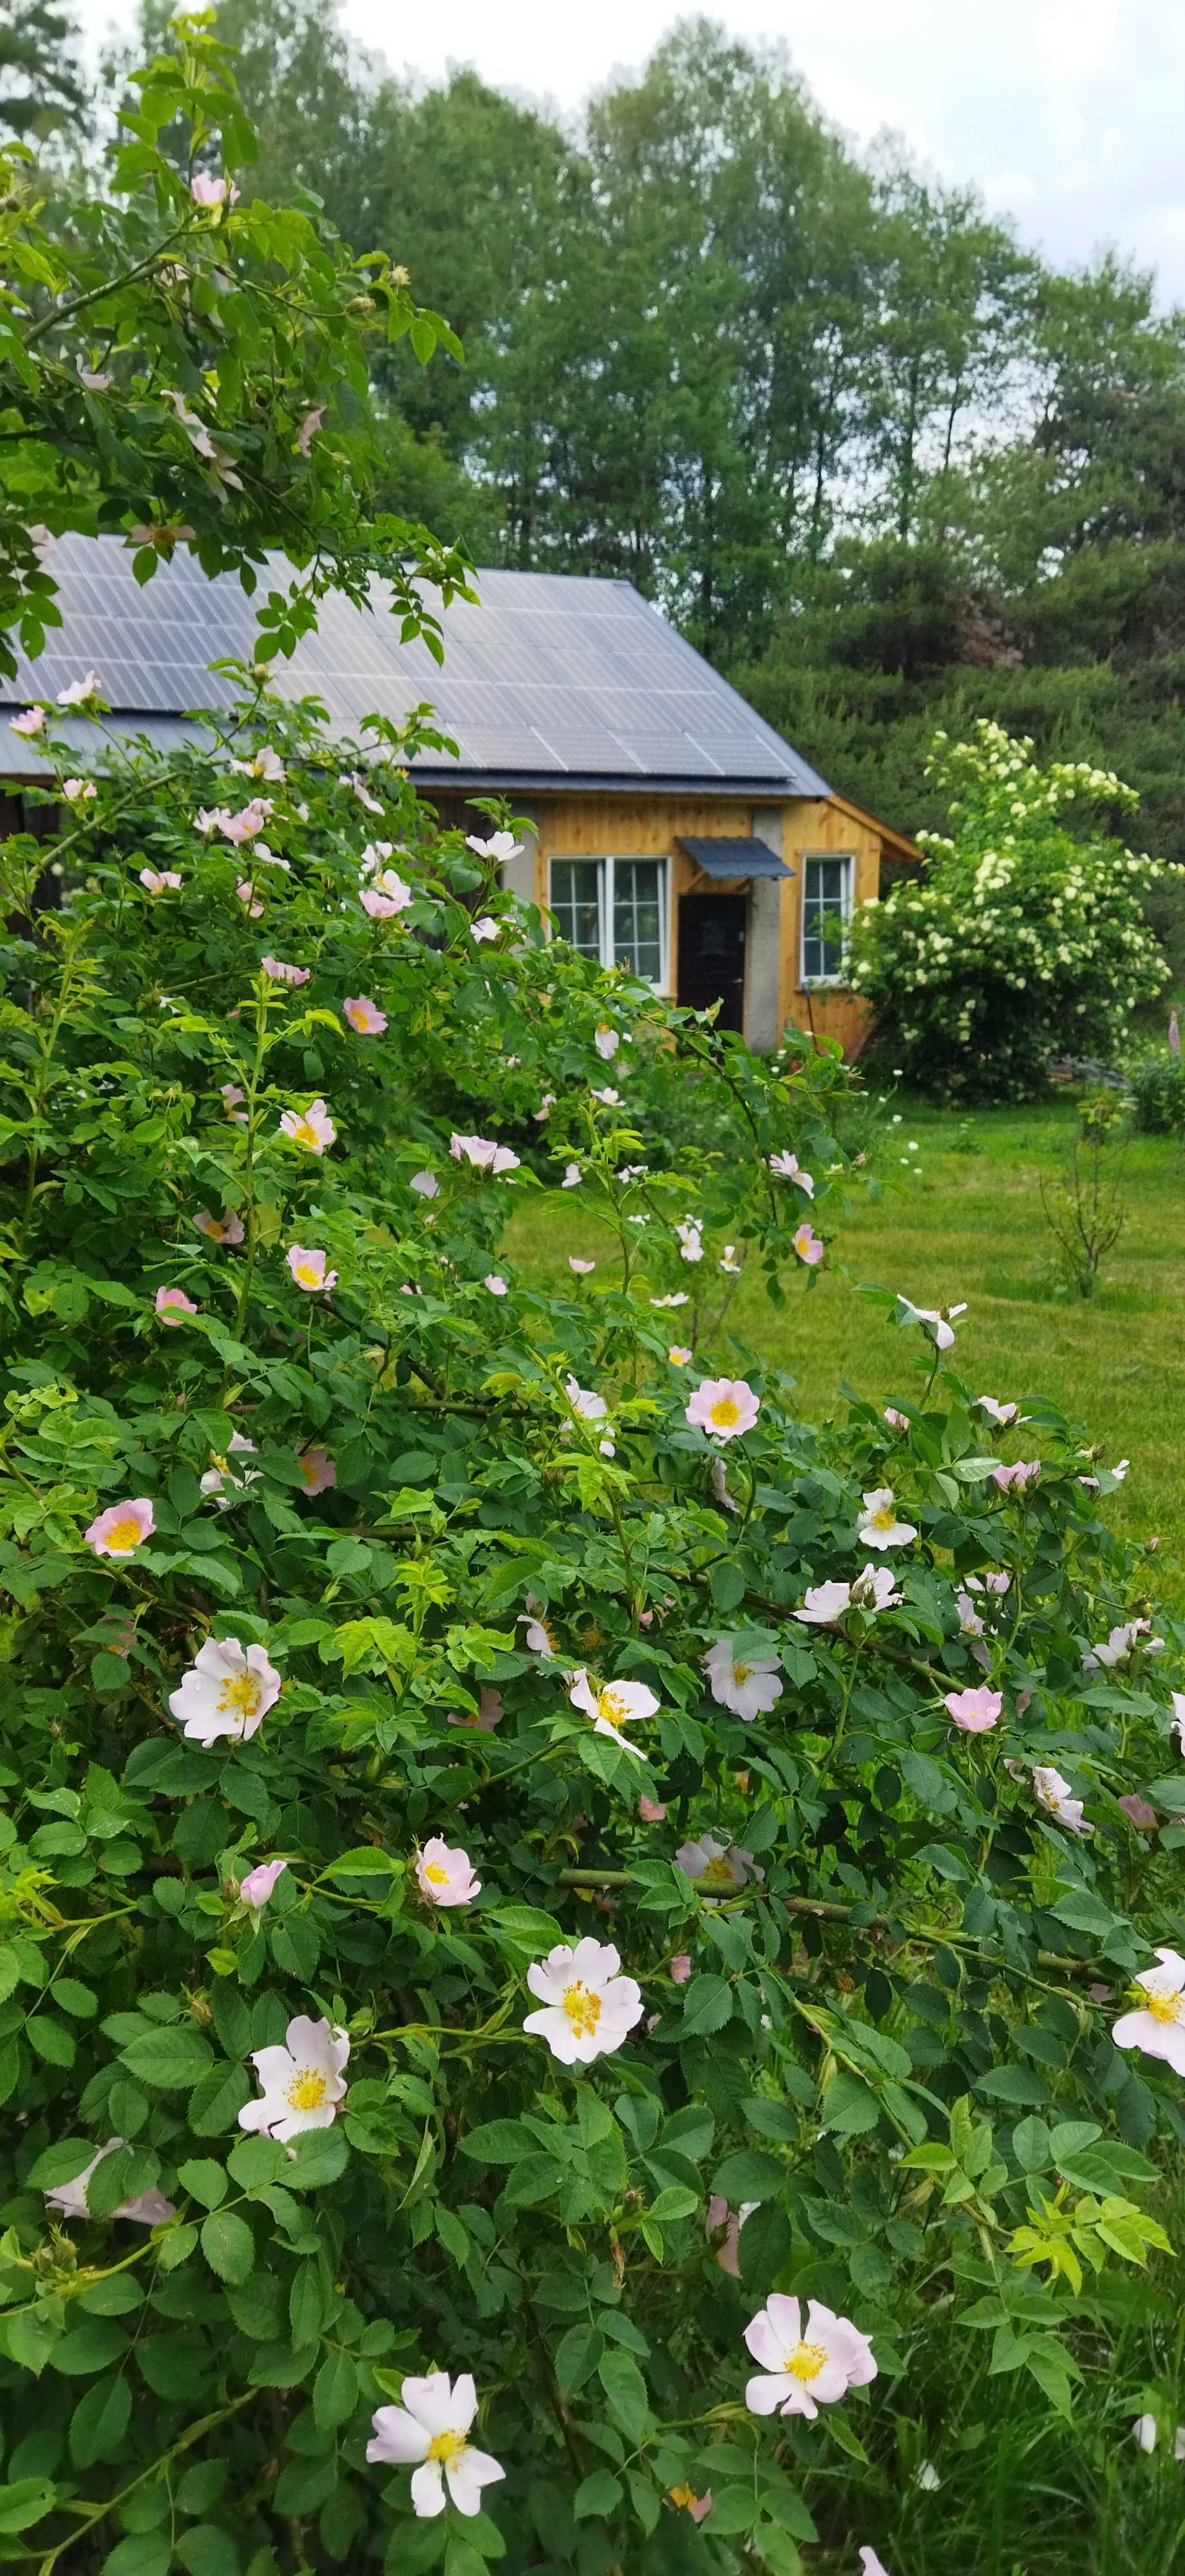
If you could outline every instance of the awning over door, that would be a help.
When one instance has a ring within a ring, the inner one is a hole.
[[[680,837],[676,845],[706,874],[717,879],[734,880],[754,878],[790,878],[794,874],[764,841],[755,837]]]

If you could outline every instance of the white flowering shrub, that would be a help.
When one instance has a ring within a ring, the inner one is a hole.
[[[220,721],[223,746],[74,783],[58,848],[8,843],[0,1171],[5,1331],[0,1539],[0,2558],[67,2576],[278,2576],[280,2571],[794,2571],[818,2531],[846,2566],[881,2564],[898,2441],[922,2441],[934,2301],[1063,2414],[1108,2336],[1124,2271],[1163,2246],[1154,2140],[1183,2132],[1185,1968],[1180,1956],[1177,1640],[1104,1523],[1115,1478],[1048,1407],[977,1396],[957,1371],[951,1316],[904,1306],[892,1405],[815,1433],[719,1323],[719,1299],[748,1250],[793,1292],[817,1280],[846,1176],[807,1059],[790,1075],[722,1046],[716,1076],[751,1146],[686,1176],[640,1160],[629,1100],[682,1081],[678,1013],[555,946],[498,888],[499,836],[466,847],[416,802],[391,737],[372,764],[261,700]],[[611,1221],[620,1247],[543,1298],[504,1249],[506,1217],[530,1188],[527,1134],[574,1206]],[[50,860],[62,907],[35,908]]]
[[[939,732],[925,774],[950,795],[951,836],[918,835],[931,857],[926,874],[861,907],[853,924],[851,984],[872,1006],[877,1026],[913,1083],[978,1101],[1030,1098],[1044,1087],[1050,1057],[1096,1055],[1108,1061],[1126,1050],[1131,1012],[1158,993],[1170,970],[1141,901],[1149,886],[1179,871],[1132,852],[1102,830],[1071,832],[1062,816],[1118,807],[1135,812],[1138,800],[1114,775],[1083,764],[1035,763],[1030,740],[1010,738],[995,722],[980,720],[971,742],[953,745]]]

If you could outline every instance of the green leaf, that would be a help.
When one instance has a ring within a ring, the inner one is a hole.
[[[43,2150],[29,2170],[28,2182],[41,2191],[59,2187],[76,2178],[94,2158],[96,2150],[92,2142],[84,2140],[64,2140]]]
[[[182,2190],[208,2210],[215,2210],[225,2196],[227,2188],[227,2175],[223,2167],[211,2159],[198,2159],[183,2163],[178,2169],[178,2181]]]
[[[460,2151],[480,2164],[511,2165],[536,2151],[536,2141],[520,2122],[508,2119],[499,2119],[475,2128],[460,2143]]]
[[[572,2510],[577,2521],[593,2518],[606,2519],[615,2512],[622,2499],[623,2489],[620,2481],[608,2469],[596,2469],[579,2487],[573,2500]]]
[[[207,2523],[195,2526],[181,2535],[176,2544],[176,2555],[189,2576],[239,2576],[242,2561],[233,2537],[219,2526]]]
[[[777,2194],[786,2181],[786,2168],[759,2150],[740,2149],[723,2159],[713,2177],[712,2188],[735,2207],[744,2201],[761,2201]]]
[[[1021,2121],[1012,2132],[1013,2152],[1023,2173],[1042,2171],[1050,2162],[1052,2149],[1050,2132],[1047,2124],[1043,2119],[1033,2116]]]
[[[315,2261],[303,2261],[293,2274],[289,2295],[289,2314],[293,2343],[298,2347],[315,2340],[320,2332],[324,2317],[324,2305],[319,2268]]]
[[[200,2242],[207,2261],[220,2279],[235,2284],[243,2283],[254,2268],[255,2244],[251,2228],[244,2219],[233,2211],[217,2211],[205,2219],[200,2231]]]
[[[79,2401],[70,2422],[69,2444],[71,2463],[82,2472],[117,2455],[131,2416],[131,2386],[125,2377],[114,2376],[96,2382]]]
[[[880,2105],[876,2095],[861,2079],[846,2071],[841,2071],[827,2089],[823,2099],[822,2116],[825,2125],[844,2135],[853,2136],[866,2134],[876,2126],[880,2115]]]
[[[318,2428],[323,2431],[333,2430],[350,2420],[357,2404],[359,2393],[359,2374],[357,2365],[346,2352],[330,2353],[322,2363],[313,2386],[313,2413]]]
[[[295,2150],[294,2161],[285,2164],[284,2179],[291,2190],[320,2188],[339,2180],[349,2163],[350,2151],[344,2135],[335,2128],[304,2131],[293,2142]]]
[[[31,2477],[5,2485],[0,2485],[0,2533],[15,2534],[31,2528],[53,2509],[56,2493],[54,2485],[44,2478]]]
[[[191,2087],[212,2068],[212,2053],[209,2042],[191,2025],[179,2024],[152,2030],[134,2039],[120,2052],[122,2062],[135,2077],[159,2090],[183,2090]]]
[[[702,1974],[691,1978],[684,1991],[683,2026],[689,2036],[708,2035],[722,2028],[731,2019],[733,2010],[733,1992],[727,1981],[721,1977]]]
[[[587,2322],[573,2326],[565,2333],[555,2351],[554,2368],[559,2386],[565,2396],[573,2395],[590,2378],[605,2350],[604,2338],[597,2328]]]
[[[636,2362],[630,2354],[619,2348],[604,2353],[597,2365],[597,2375],[604,2390],[611,2414],[620,2425],[631,2445],[637,2446],[644,2437],[649,2419],[649,2399],[645,2380]]]

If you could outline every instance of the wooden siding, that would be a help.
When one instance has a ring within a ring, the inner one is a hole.
[[[841,1041],[847,1053],[858,1052],[868,1030],[865,1006],[842,985],[806,994],[801,984],[801,909],[806,857],[849,854],[853,860],[853,904],[877,895],[883,843],[878,825],[836,799],[739,801],[722,795],[699,799],[654,791],[631,794],[609,792],[534,793],[523,802],[539,823],[534,870],[534,896],[541,906],[548,901],[549,863],[553,857],[647,856],[669,859],[668,959],[670,992],[676,993],[678,901],[687,892],[743,890],[744,881],[708,880],[675,844],[684,837],[749,836],[758,815],[768,838],[770,814],[780,809],[782,827],[780,854],[794,876],[780,883],[778,1019]],[[462,813],[449,810],[441,819],[460,823]],[[747,943],[746,988],[753,944]],[[468,829],[478,820],[470,812],[465,818]],[[451,809],[452,798],[433,800]]]

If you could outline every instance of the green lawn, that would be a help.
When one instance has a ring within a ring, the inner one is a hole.
[[[1129,1457],[1130,1478],[1107,1506],[1114,1525],[1136,1540],[1161,1534],[1164,1588],[1179,1594],[1185,1579],[1185,1478],[1181,1465],[1185,1394],[1185,1157],[1174,1143],[1134,1138],[1122,1151],[1122,1184],[1130,1220],[1092,1304],[1056,1292],[1038,1177],[1055,1173],[1073,1125],[1073,1104],[1062,1098],[1038,1109],[978,1112],[963,1125],[956,1113],[906,1105],[882,1172],[886,1193],[877,1205],[859,1196],[839,1234],[835,1264],[778,1312],[767,1303],[758,1277],[740,1284],[727,1324],[748,1347],[794,1373],[805,1419],[820,1419],[836,1409],[844,1381],[862,1396],[916,1393],[917,1338],[886,1326],[882,1311],[856,1293],[861,1280],[900,1290],[926,1306],[966,1299],[954,1359],[972,1390],[1003,1400],[1045,1395],[1083,1422],[1091,1437],[1106,1443],[1106,1463]],[[616,1245],[565,1193],[525,1202],[510,1223],[505,1249],[542,1283],[570,1290],[567,1255],[595,1256],[613,1276]],[[898,1157],[916,1139],[920,1178],[905,1174]],[[958,1151],[960,1135],[969,1131],[978,1152]]]

